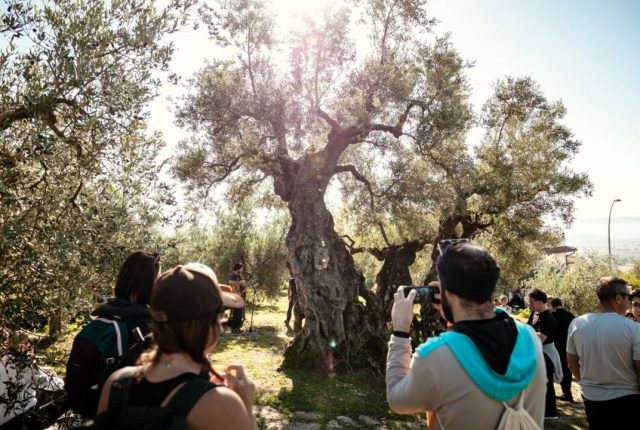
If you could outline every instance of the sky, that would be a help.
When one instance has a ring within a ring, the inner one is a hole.
[[[430,12],[440,20],[439,31],[451,31],[453,44],[463,57],[477,62],[469,74],[473,88],[472,102],[478,107],[490,96],[492,83],[504,75],[520,76],[529,75],[538,82],[549,100],[561,99],[568,111],[564,121],[582,143],[580,153],[572,164],[575,170],[588,172],[594,186],[593,198],[576,200],[576,219],[607,218],[612,201],[618,198],[623,200],[615,205],[613,216],[622,217],[640,216],[640,194],[637,187],[640,182],[634,173],[638,170],[640,159],[640,32],[640,1],[632,0],[543,0],[531,1],[493,0],[431,0]]]
[[[582,143],[580,152],[571,165],[574,170],[588,172],[594,187],[593,197],[576,200],[574,231],[587,228],[586,224],[598,219],[606,223],[612,201],[617,198],[623,200],[615,204],[612,217],[612,236],[625,234],[614,222],[619,218],[640,217],[640,196],[636,172],[640,169],[640,34],[640,1],[632,0],[481,0],[430,0],[427,10],[440,21],[435,33],[451,32],[453,44],[465,59],[476,61],[468,73],[472,88],[471,102],[479,109],[492,92],[493,82],[505,76],[531,76],[550,100],[562,100],[567,110],[565,122]],[[212,57],[217,52],[206,39],[206,33],[201,30],[182,33],[175,38],[177,50],[172,69],[187,78],[204,64],[204,59]],[[170,147],[184,134],[173,125],[173,117],[167,97],[180,95],[180,88],[165,86],[151,108],[151,128],[162,131]],[[302,11],[311,1],[274,0],[273,4],[283,16]],[[596,227],[606,233],[601,223]]]

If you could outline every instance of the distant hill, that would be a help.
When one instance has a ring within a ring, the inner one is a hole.
[[[611,245],[612,253],[617,265],[626,265],[636,260],[640,260],[640,217],[612,217],[611,222]],[[591,250],[604,255],[608,254],[607,233],[607,224],[608,218],[591,218],[587,219],[577,219],[569,230],[565,230],[566,244],[572,246],[577,247],[581,253]]]

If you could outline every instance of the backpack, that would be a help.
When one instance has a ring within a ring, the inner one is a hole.
[[[524,389],[520,394],[517,404],[513,407],[502,401],[505,410],[502,414],[496,430],[541,430],[537,423],[523,406],[524,394]]]
[[[102,317],[92,320],[75,336],[66,368],[65,386],[71,408],[75,412],[86,417],[91,417],[95,416],[101,389],[108,376],[122,366],[122,362],[129,348],[129,330],[127,325],[123,320],[116,318],[111,319]]]
[[[123,372],[111,385],[108,408],[105,412],[95,418],[92,428],[96,430],[110,429],[117,430],[157,430],[161,429],[174,430],[187,430],[186,418],[192,408],[202,396],[216,385],[204,378],[196,376],[182,385],[165,406],[138,406],[129,404],[129,397],[131,385],[137,369],[132,367]]]

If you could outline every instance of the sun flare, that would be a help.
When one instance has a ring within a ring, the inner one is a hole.
[[[345,6],[344,0],[316,0],[312,1],[306,0],[273,0],[269,3],[271,8],[277,15],[277,20],[278,26],[281,32],[286,33],[300,28],[300,23],[304,17],[313,17],[321,13],[327,8],[334,9]]]

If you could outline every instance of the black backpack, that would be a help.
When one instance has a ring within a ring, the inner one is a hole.
[[[66,368],[65,387],[68,395],[70,408],[75,412],[85,417],[91,417],[95,416],[101,389],[109,375],[118,369],[134,362],[143,350],[151,344],[151,337],[146,327],[142,329],[135,323],[141,323],[140,319],[126,322],[118,318],[103,318],[95,318],[81,330],[75,337]]]
[[[92,428],[96,430],[154,430],[158,429],[177,430],[187,430],[186,418],[192,408],[207,391],[217,386],[204,378],[194,375],[194,378],[184,383],[165,406],[138,406],[129,404],[130,389],[137,369],[132,367],[123,372],[112,384],[110,391],[108,409],[96,417]]]

